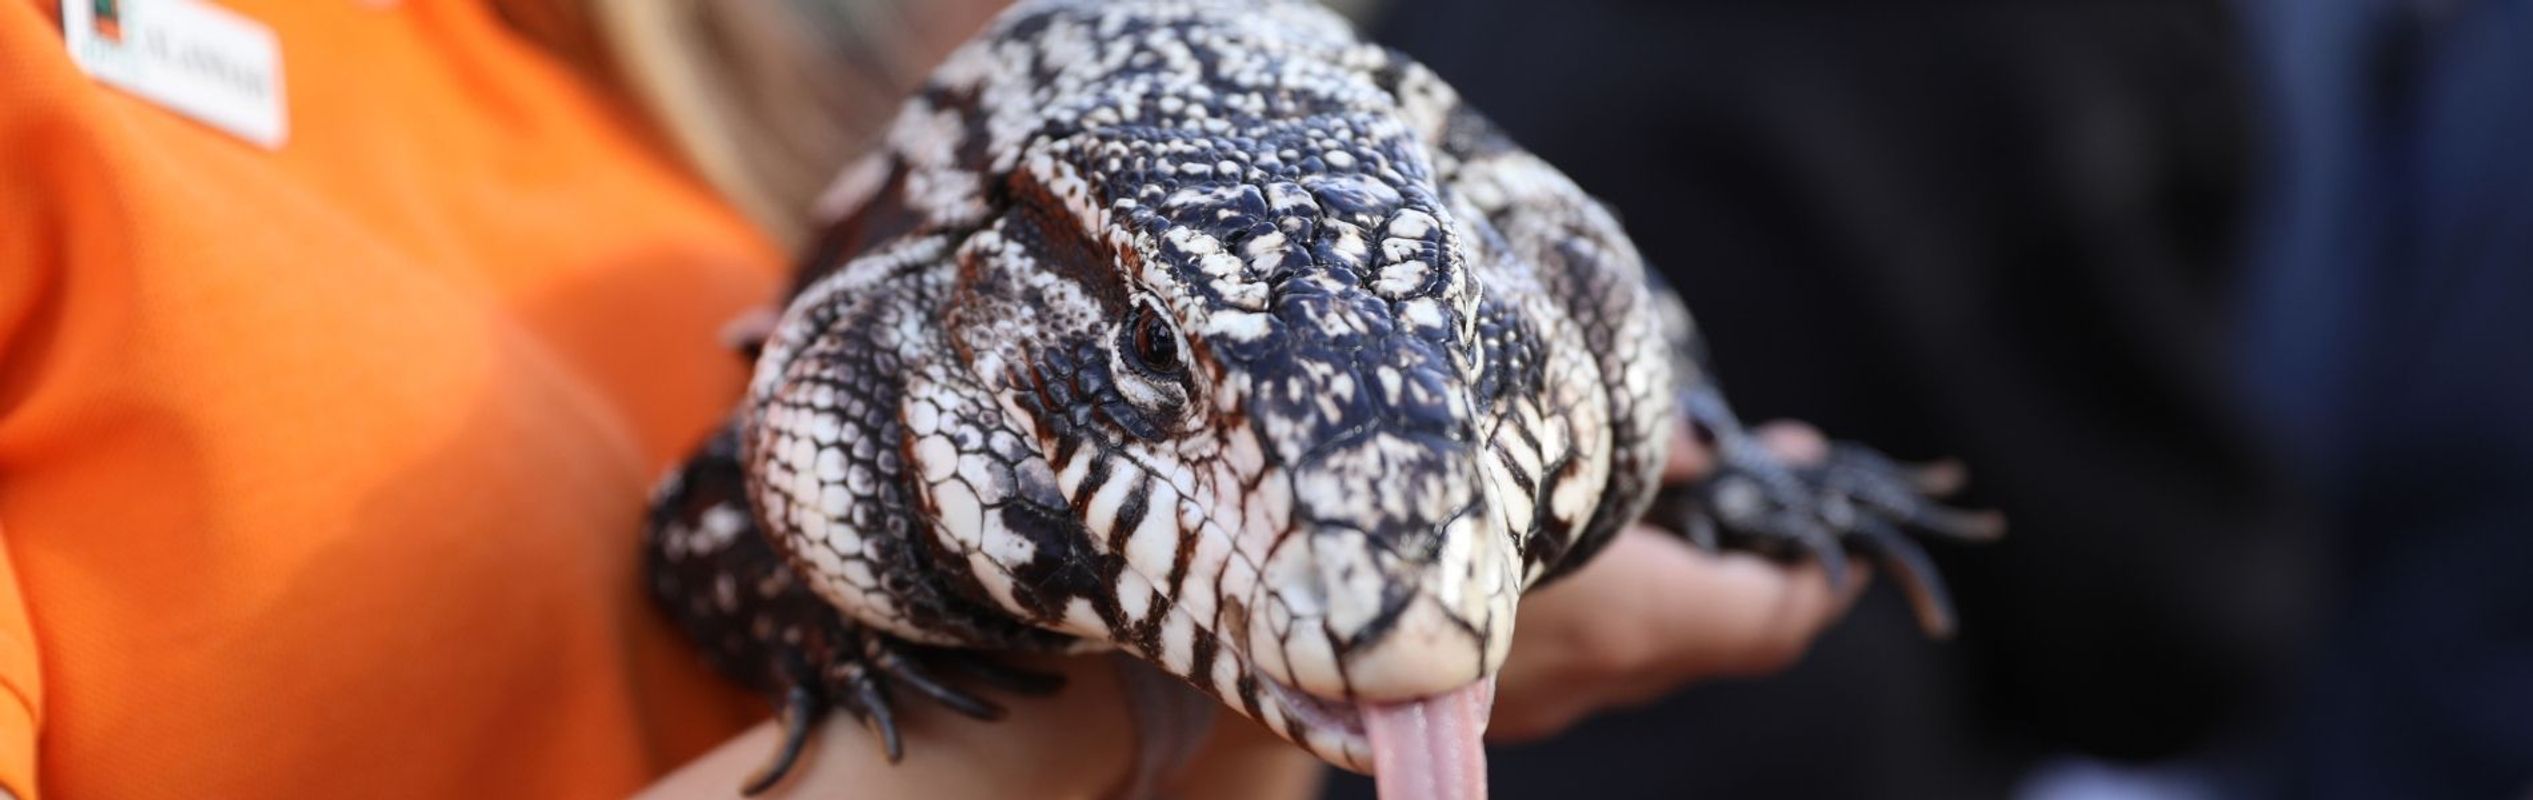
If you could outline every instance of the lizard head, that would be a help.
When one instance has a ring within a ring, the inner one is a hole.
[[[893,633],[940,643],[992,646],[1017,640],[1007,623],[1113,645],[1153,663],[1332,762],[1368,771],[1397,708],[1481,696],[1509,650],[1518,595],[1562,546],[1525,549],[1579,527],[1597,507],[1609,459],[1597,369],[1535,275],[1495,256],[1506,243],[1436,183],[1432,144],[1452,103],[1437,82],[1356,41],[1342,20],[1311,3],[1028,4],[945,63],[890,128],[887,157],[839,182],[834,208],[856,207],[821,247],[854,260],[830,276],[813,269],[760,363],[752,391],[764,407],[818,406],[838,370],[784,361],[806,352],[905,374],[904,451],[874,456],[912,473],[933,537],[901,560],[925,562],[902,587],[809,562],[830,600],[923,611],[925,624],[896,624],[905,614],[856,615]],[[815,452],[801,445],[767,487],[820,474]],[[860,339],[814,333],[848,318]],[[821,310],[891,293],[844,317]]]
[[[1337,763],[1368,764],[1359,704],[1433,696],[1489,680],[1506,653],[1525,570],[1512,533],[1548,502],[1489,446],[1504,431],[1482,417],[1516,381],[1490,378],[1480,336],[1519,336],[1520,326],[1484,326],[1462,233],[1405,144],[1331,144],[1328,131],[1356,133],[1380,120],[1320,119],[1236,139],[1179,131],[1087,132],[1033,143],[1004,182],[1009,204],[963,247],[962,272],[972,298],[952,319],[972,362],[1006,376],[1005,405],[1029,420],[1061,493],[1108,570],[1114,606],[1085,601],[1061,623],[1068,632],[1116,642]]]

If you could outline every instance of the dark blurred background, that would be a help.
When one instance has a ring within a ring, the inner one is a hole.
[[[1362,9],[1376,38],[1423,60],[1520,141],[1614,206],[1649,258],[1679,287],[1711,338],[1717,370],[1748,418],[1797,417],[1910,458],[1961,457],[1975,476],[1968,504],[2005,509],[2015,528],[2003,544],[1938,552],[1964,619],[1957,641],[1923,641],[1896,591],[1880,586],[1794,670],[1766,679],[1705,684],[1537,745],[1494,748],[1490,767],[1500,796],[1882,798],[2527,797],[2533,792],[2533,302],[2533,3],[2495,0],[1833,2],[1829,0],[1392,0]],[[1331,797],[1371,797],[1368,781],[1338,776]]]
[[[1325,0],[1439,73],[1517,139],[1611,204],[1706,327],[1719,374],[1748,419],[1798,418],[1911,459],[1962,458],[1974,476],[1965,504],[2007,511],[2012,533],[1996,546],[1938,549],[1963,620],[1957,640],[1923,640],[1898,594],[1882,584],[1789,673],[1698,685],[1652,706],[1603,716],[1556,740],[1491,753],[1500,796],[1886,798],[2533,798],[2533,0]],[[585,10],[660,46],[607,53],[704,176],[788,241],[821,224],[812,199],[930,67],[1004,0],[731,0],[661,6],[592,2]],[[561,24],[518,23],[557,50],[600,49]],[[1330,796],[1370,797],[1368,782],[1339,774]]]

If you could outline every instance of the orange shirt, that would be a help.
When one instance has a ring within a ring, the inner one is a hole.
[[[461,0],[221,0],[275,31],[286,81],[289,141],[270,152],[88,79],[67,60],[55,0],[0,0],[0,558],[0,784],[23,797],[619,797],[762,716],[762,704],[712,676],[645,600],[638,579],[639,516],[649,484],[729,408],[744,370],[716,341],[717,326],[776,289],[779,255],[561,66],[511,32],[489,9]]]

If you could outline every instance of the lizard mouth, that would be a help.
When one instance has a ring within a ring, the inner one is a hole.
[[[1288,684],[1253,667],[1248,670],[1258,688],[1260,712],[1255,718],[1256,723],[1328,763],[1358,773],[1369,774],[1374,767],[1373,750],[1362,709],[1356,701],[1317,695]]]
[[[1340,734],[1351,744],[1362,742],[1366,732],[1363,715],[1355,702],[1318,696],[1295,688],[1253,669],[1252,673],[1260,684],[1264,686],[1295,727]]]
[[[1253,671],[1286,719],[1287,738],[1348,769],[1375,775],[1382,797],[1452,799],[1485,797],[1485,759],[1479,743],[1493,698],[1494,682],[1491,677],[1442,694],[1402,701],[1337,700],[1302,691]],[[1337,741],[1327,748],[1323,736],[1333,736]]]

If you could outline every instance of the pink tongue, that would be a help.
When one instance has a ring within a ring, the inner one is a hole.
[[[1493,680],[1483,680],[1452,692],[1399,703],[1363,702],[1360,708],[1373,752],[1375,776],[1381,800],[1482,800],[1487,796],[1486,775],[1481,739],[1492,702]]]

